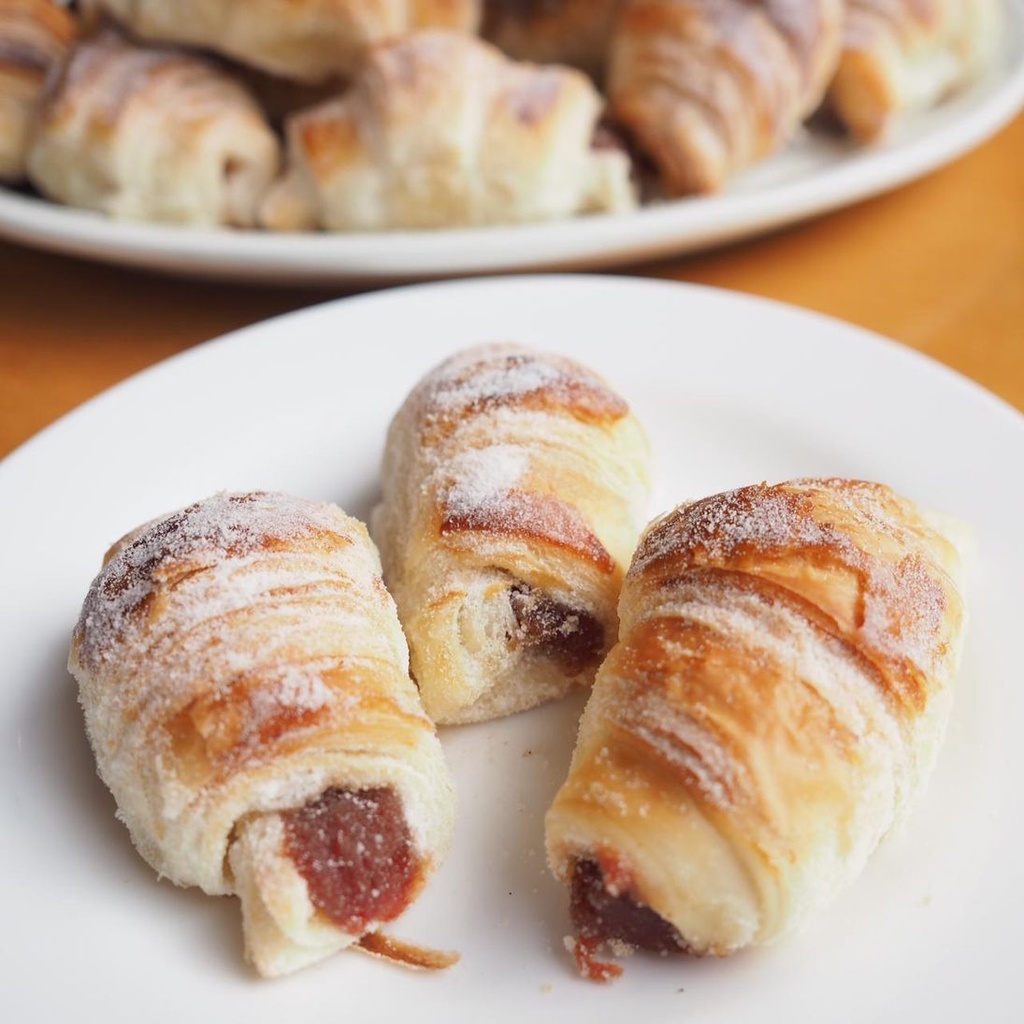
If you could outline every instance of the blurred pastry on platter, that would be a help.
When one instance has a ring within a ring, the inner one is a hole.
[[[268,0],[89,0],[90,6],[107,11],[139,38],[157,42],[171,42],[209,49],[280,76],[314,82],[350,73],[362,60],[369,45],[429,26],[473,33],[479,22],[479,0]]]
[[[674,196],[719,191],[735,173],[785,147],[820,101],[839,59],[843,0],[767,0],[756,4],[740,0],[628,0],[615,28],[611,44],[607,87],[612,119],[626,131],[658,168],[666,193]]]
[[[841,61],[828,93],[832,111],[857,140],[866,143],[884,138],[894,124],[910,113],[930,107],[975,78],[991,63],[998,50],[1003,14],[1000,0],[847,0]]]
[[[635,205],[630,159],[622,148],[602,144],[595,134],[604,103],[596,88],[582,72],[566,67],[514,62],[486,42],[456,33],[426,30],[374,48],[347,94],[294,116],[286,124],[288,171],[270,192],[260,214],[263,226],[278,230],[369,231],[391,229],[426,229],[543,221],[587,212],[631,210]]]
[[[108,28],[78,45],[44,100],[28,157],[28,178],[43,195],[69,205],[100,211],[118,218],[200,225],[253,226],[258,204],[279,169],[280,145],[256,101],[237,78],[215,61],[178,49],[140,47]]]
[[[602,77],[614,24],[625,0],[483,0],[482,34],[512,58],[540,63],[568,64],[585,71],[598,81]]]
[[[64,59],[75,37],[77,29],[75,18],[67,11],[50,0],[0,0],[0,183],[18,183],[23,179],[29,142],[47,80]]]
[[[788,151],[816,166],[821,154],[814,136],[843,134],[848,151],[887,139],[908,116],[929,111],[998,65],[1005,13],[1001,0],[290,0],[78,0],[0,0],[0,184],[31,185],[47,199],[127,218],[186,224],[334,232],[430,230],[557,221],[587,214],[623,212],[673,199],[722,192],[743,172]],[[137,67],[169,62],[140,90],[136,79],[116,101],[130,49]],[[51,88],[68,61],[90,73]],[[184,66],[207,68],[186,89]],[[96,53],[107,54],[118,70],[100,68]]]

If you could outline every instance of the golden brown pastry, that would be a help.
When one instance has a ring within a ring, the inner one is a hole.
[[[509,714],[564,695],[573,687],[587,685],[616,634],[615,606],[622,575],[636,541],[648,484],[648,449],[645,436],[623,400],[592,372],[568,359],[508,344],[468,349],[446,360],[415,387],[390,425],[383,462],[382,497],[371,525],[410,645],[412,670],[429,714],[438,722],[468,722]]]
[[[541,63],[567,64],[580,68],[598,80],[602,75],[615,20],[624,0],[483,0],[482,34],[513,58]]]
[[[1002,12],[1001,0],[847,0],[841,60],[828,94],[831,108],[859,142],[870,142],[883,137],[902,116],[931,106],[978,75],[990,63],[998,49]]]
[[[479,21],[479,0],[91,0],[110,13],[140,37],[151,41],[182,43],[208,48],[280,76],[313,82],[349,74],[358,66],[370,45],[429,26],[473,33]]]
[[[26,158],[32,128],[47,79],[56,72],[73,42],[76,32],[75,18],[50,0],[0,0],[0,182],[16,183],[24,179]]]
[[[685,505],[653,524],[641,541],[622,589],[619,641],[601,667],[583,717],[569,774],[546,817],[548,859],[556,876],[570,887],[576,959],[585,974],[604,980],[617,968],[593,959],[601,946],[724,955],[752,944],[767,944],[794,930],[858,875],[877,843],[898,821],[928,775],[948,719],[965,615],[958,583],[959,559],[945,524],[879,484],[834,479],[751,486]]]
[[[76,46],[61,77],[44,102],[28,159],[28,174],[33,184],[47,197],[66,204],[105,212],[115,217],[203,225],[252,226],[258,204],[278,170],[279,144],[256,103],[240,82],[216,63],[182,51],[145,48],[132,44],[110,29]]]
[[[595,128],[603,102],[586,76],[572,69],[511,63],[489,44],[457,34],[432,31],[411,35],[374,49],[347,95],[290,118],[287,131],[289,171],[268,196],[261,215],[263,226],[284,231],[321,227],[334,230],[426,229],[539,221],[585,212],[630,209],[634,204],[629,159],[623,150],[594,146]]]
[[[719,190],[738,171],[778,150],[791,139],[804,119],[818,106],[838,61],[843,0],[628,0],[612,39],[608,78],[608,93],[613,119],[624,127],[659,169],[668,194],[681,195]]]
[[[380,578],[378,557],[364,527],[337,508],[278,493],[218,494],[131,533],[114,547],[86,597],[72,641],[69,666],[79,683],[86,724],[98,768],[140,853],[163,877],[214,894],[236,893],[242,901],[247,956],[264,976],[280,975],[315,962],[373,933],[404,911],[445,856],[453,827],[453,789],[433,725],[425,716],[408,673],[407,649],[393,603]],[[364,940],[377,951],[380,939]]]

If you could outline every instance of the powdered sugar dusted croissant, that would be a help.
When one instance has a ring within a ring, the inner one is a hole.
[[[582,720],[570,771],[546,818],[548,858],[556,875],[570,887],[578,960],[585,973],[602,978],[611,967],[592,960],[602,943],[659,950],[722,954],[775,940],[796,928],[858,875],[875,846],[905,811],[930,770],[947,722],[965,615],[958,583],[959,557],[943,526],[882,485],[846,480],[800,480],[775,486],[755,485],[683,506],[650,527],[639,546],[621,592],[619,642],[602,665]]]
[[[513,58],[545,63],[568,64],[585,70],[595,78],[601,78],[615,21],[624,0],[484,0],[482,34]]]
[[[278,171],[279,143],[250,94],[232,75],[213,62],[181,51],[143,48],[130,43],[113,31],[106,31],[76,46],[61,78],[44,102],[28,159],[28,173],[33,184],[49,198],[71,205],[102,211],[116,217],[205,225],[251,226],[259,200]]]
[[[513,63],[488,44],[453,33],[424,31],[375,48],[347,95],[292,117],[287,128],[289,171],[269,195],[262,212],[263,225],[281,230],[320,227],[337,230],[415,229],[538,221],[591,211],[628,209],[634,205],[629,160],[624,151],[594,146],[594,132],[603,102],[586,75],[571,69]]]
[[[842,0],[632,0],[628,0],[613,37],[608,78],[608,92],[612,114],[656,164],[670,193],[682,194],[719,190],[734,173],[781,148],[820,102],[839,56]]]
[[[517,346],[503,345],[469,349],[450,358],[418,383],[391,423],[383,463],[383,496],[371,525],[410,645],[412,670],[428,712],[439,722],[474,721],[511,713],[563,695],[573,687],[587,684],[616,633],[615,605],[621,579],[635,542],[647,489],[647,441],[625,402],[591,371],[567,359]]]
[[[212,894],[237,893],[242,899],[247,955],[263,975],[282,975],[358,941],[404,911],[445,856],[453,825],[453,790],[433,725],[425,716],[408,673],[407,649],[391,598],[381,582],[378,558],[364,527],[339,509],[279,494],[220,494],[143,527],[117,544],[90,589],[74,632],[69,665],[76,678],[96,763],[138,850],[161,875]]]
[[[479,0],[252,0],[90,0],[112,14],[137,35],[150,41],[184,43],[211,49],[275,74],[304,81],[320,81],[353,72],[371,44],[429,26],[473,33],[479,20]]]
[[[47,79],[59,67],[75,37],[77,23],[69,13],[49,0],[0,0],[0,182],[17,182],[24,178],[26,157],[32,128]]]
[[[847,0],[841,61],[829,91],[830,106],[855,137],[866,143],[883,136],[895,121],[907,114],[928,107],[977,76],[991,61],[998,49],[1003,6],[999,0]]]

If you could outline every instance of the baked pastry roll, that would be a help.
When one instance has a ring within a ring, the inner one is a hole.
[[[271,493],[220,494],[145,526],[116,544],[87,594],[73,637],[68,666],[78,681],[87,730],[99,770],[142,857],[175,884],[241,897],[247,956],[263,976],[283,975],[359,941],[403,912],[444,858],[453,828],[453,789],[434,727],[424,714],[408,671],[407,650],[394,605],[380,578],[378,557],[364,526],[335,507]]]
[[[998,49],[1002,15],[1001,0],[847,0],[841,59],[829,92],[829,106],[857,140],[868,143],[884,136],[902,116],[931,106],[978,75],[991,62]]]
[[[372,44],[424,28],[433,27],[473,33],[479,24],[479,0],[173,0],[90,0],[113,15],[139,37],[158,42],[174,42],[207,48],[283,77],[314,83],[354,72]]]
[[[626,210],[634,206],[629,157],[622,150],[593,144],[603,101],[586,75],[572,69],[513,63],[488,44],[456,33],[420,32],[374,48],[348,94],[295,116],[287,124],[288,172],[267,198],[261,217],[264,226],[280,230],[321,227],[333,230],[421,229],[539,221],[585,212]]]
[[[17,183],[23,179],[31,131],[46,82],[62,62],[76,35],[77,26],[74,17],[50,0],[0,0],[0,182]]]
[[[612,116],[658,167],[668,194],[682,195],[720,190],[733,174],[782,148],[794,135],[802,122],[820,103],[838,60],[841,37],[842,0],[628,0],[613,35],[609,59],[608,92]]]
[[[383,461],[382,499],[370,523],[410,646],[412,671],[429,714],[438,722],[470,722],[512,713],[564,695],[573,687],[587,686],[617,631],[615,607],[620,583],[638,534],[648,487],[647,439],[624,401],[591,371],[568,359],[513,345],[491,345],[460,351],[424,377],[410,394],[390,424]]]
[[[33,184],[47,197],[66,204],[100,211],[119,218],[201,225],[252,226],[258,203],[278,171],[279,143],[249,92],[237,79],[214,62],[181,51],[138,47],[109,29],[76,46],[59,81],[44,102],[28,159],[28,173]]]
[[[483,0],[482,34],[511,57],[541,63],[569,64],[585,71],[596,79],[601,79],[615,20],[625,0]]]
[[[724,955],[749,945],[769,943],[794,930],[858,875],[877,843],[899,820],[928,775],[948,718],[964,622],[957,553],[946,525],[879,484],[833,479],[747,487],[685,505],[653,524],[641,541],[622,589],[620,640],[601,667],[581,723],[568,777],[546,816],[548,862],[558,878],[570,887],[576,958],[585,974],[603,979],[616,968],[593,960],[601,946]]]

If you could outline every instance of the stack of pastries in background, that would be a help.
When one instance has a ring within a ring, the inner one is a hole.
[[[0,183],[29,186],[51,200],[130,219],[285,230],[373,231],[537,222],[588,214],[626,212],[643,203],[718,191],[745,168],[786,148],[819,110],[827,113],[857,146],[881,141],[907,115],[933,105],[975,78],[998,56],[1003,0],[292,0],[79,0],[0,0]]]

